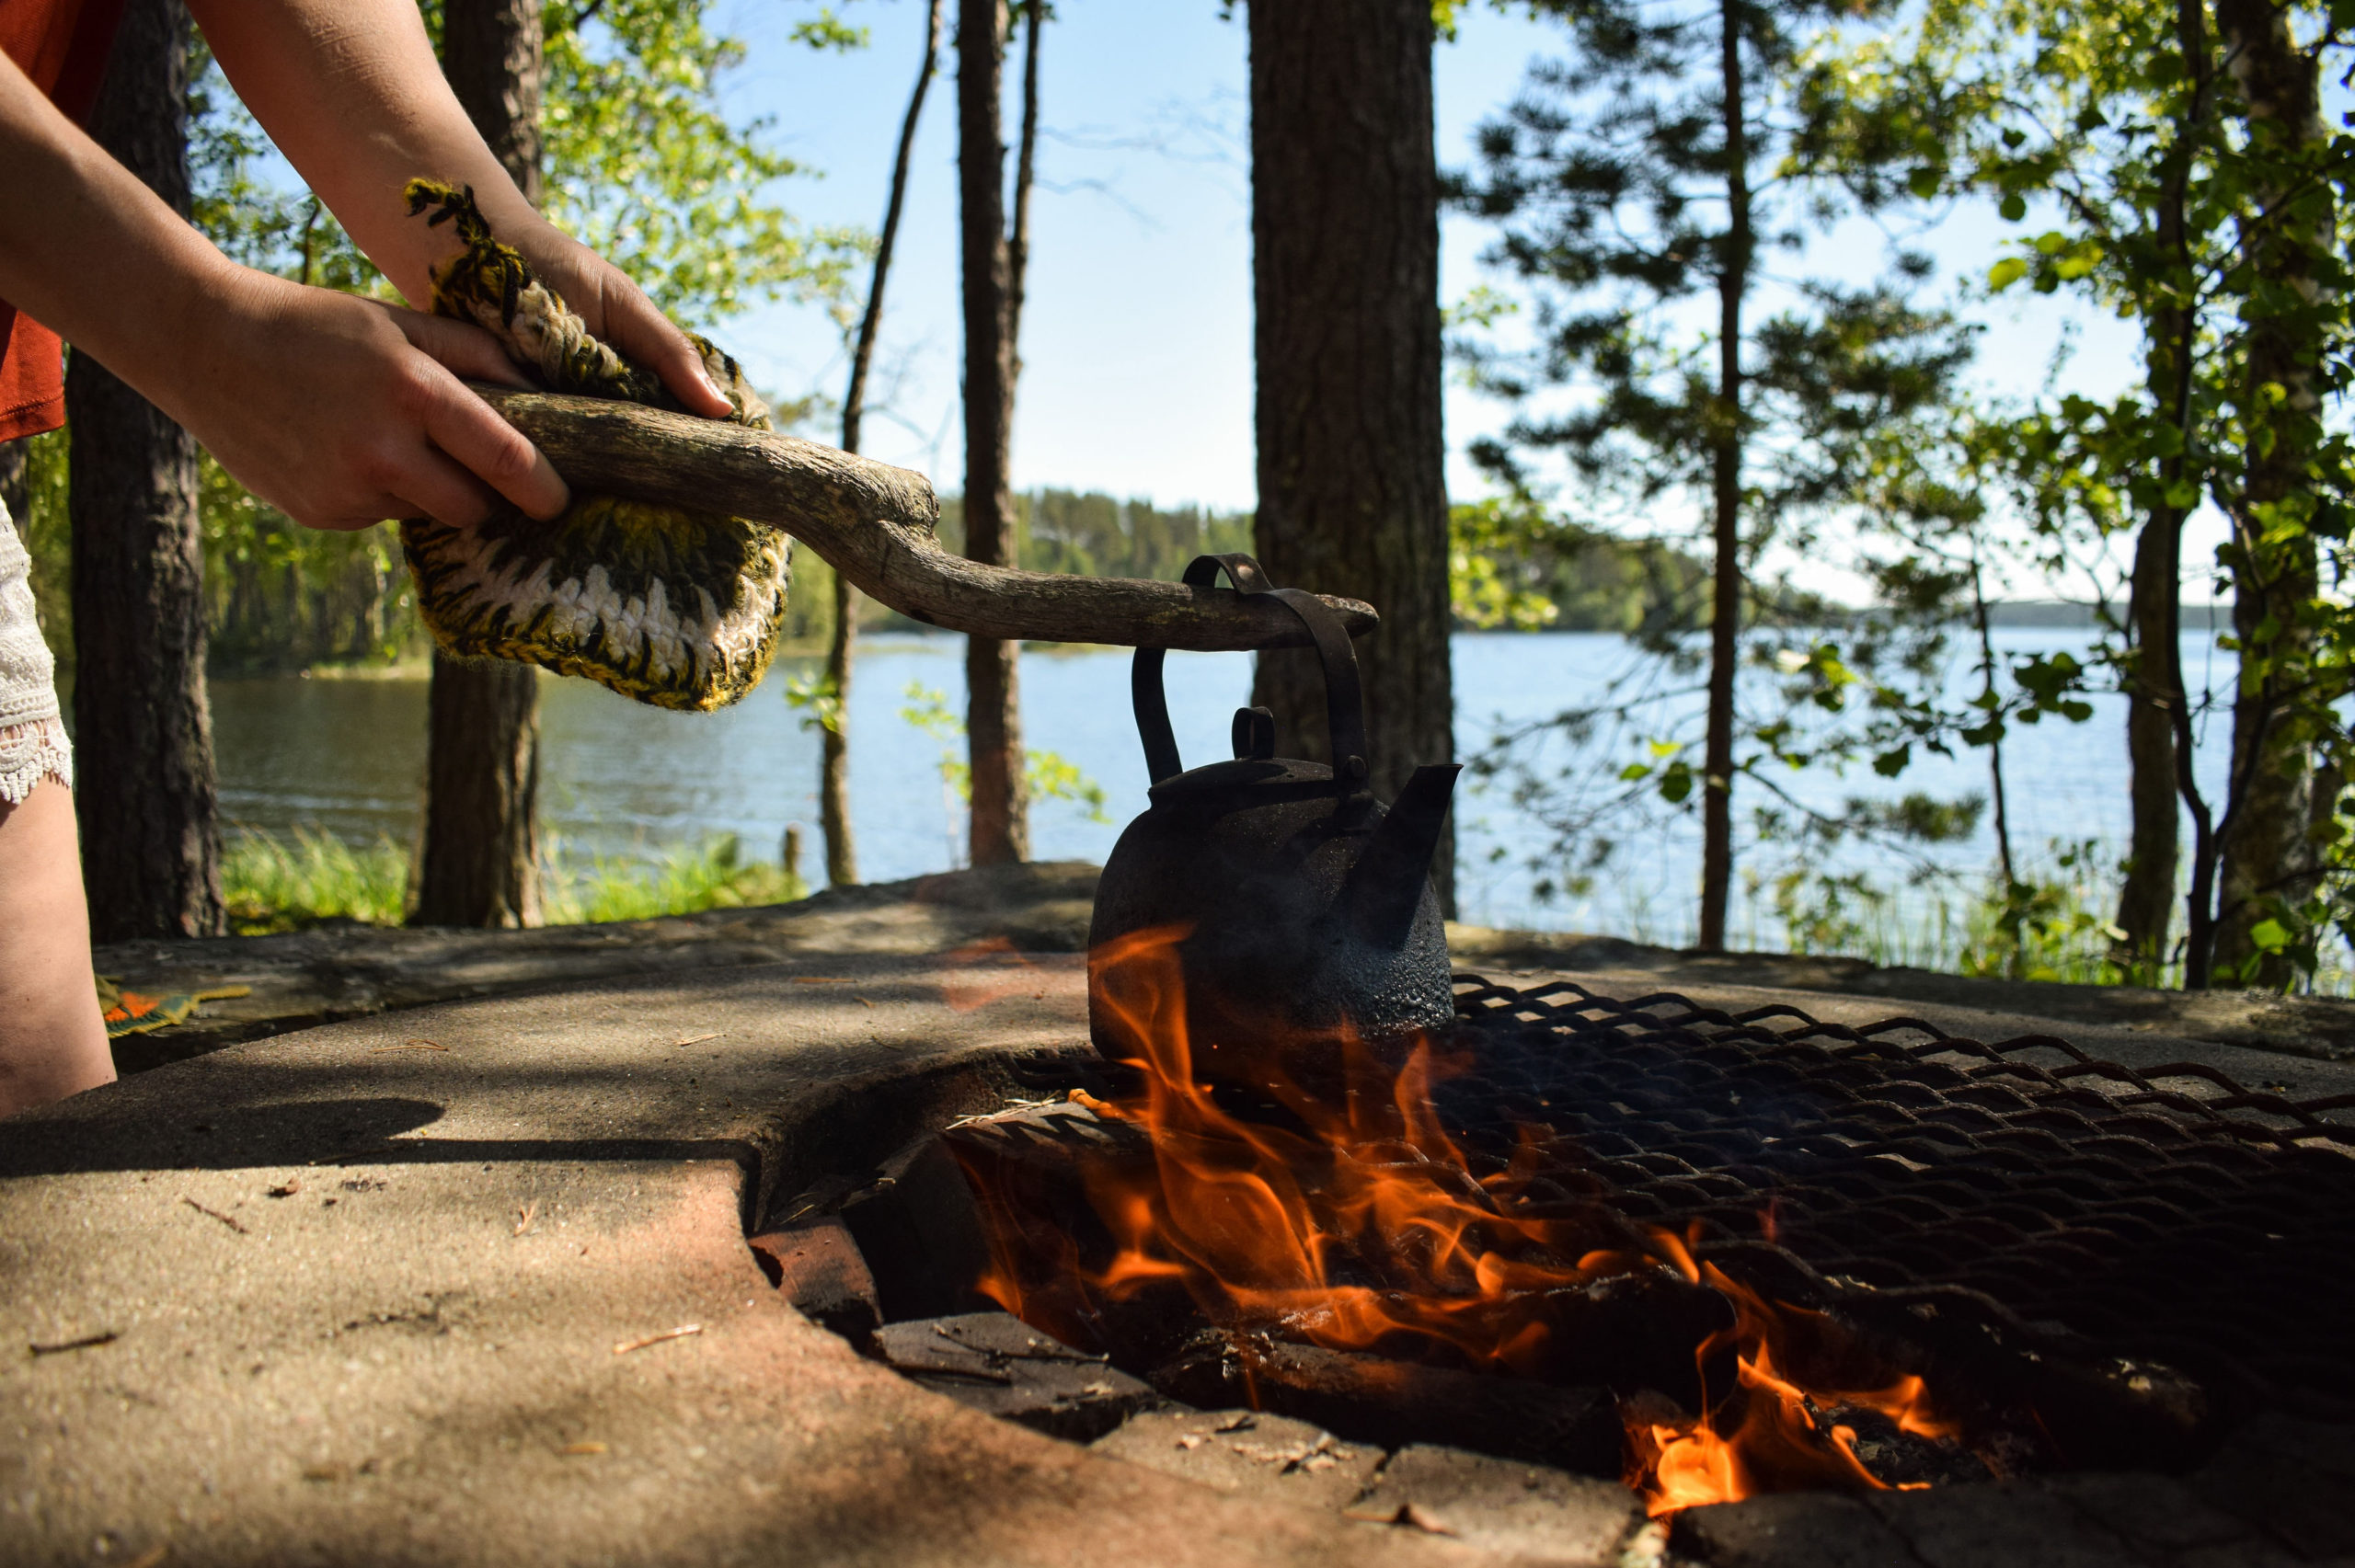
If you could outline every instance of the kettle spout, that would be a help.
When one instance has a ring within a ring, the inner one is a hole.
[[[1403,945],[1417,916],[1461,765],[1453,762],[1419,766],[1377,828],[1373,841],[1353,869],[1347,892],[1353,919],[1363,937],[1385,947]]]

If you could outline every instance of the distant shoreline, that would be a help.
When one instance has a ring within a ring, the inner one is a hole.
[[[420,654],[388,662],[321,662],[298,670],[214,668],[209,674],[218,680],[299,678],[331,681],[420,681],[430,676],[430,659]],[[2094,630],[2101,624],[2094,605],[2064,601],[1996,601],[1989,606],[1991,626],[1999,629]],[[2180,607],[2181,627],[2186,633],[2229,631],[2232,622],[2229,603],[2186,603]],[[861,652],[887,647],[895,643],[921,645],[955,638],[954,633],[890,627],[862,634]],[[826,648],[822,642],[798,640],[780,644],[776,656],[783,659],[822,657]],[[1025,651],[1063,654],[1121,650],[1089,645],[1026,643]],[[1539,627],[1524,633],[1500,628],[1457,628],[1459,635],[1506,635],[1561,634],[1567,628]],[[2122,615],[2122,607],[2113,607],[2112,614]]]

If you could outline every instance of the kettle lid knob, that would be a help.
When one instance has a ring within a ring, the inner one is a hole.
[[[1266,761],[1274,759],[1276,739],[1274,716],[1271,710],[1264,706],[1237,708],[1233,724],[1233,753],[1235,760]]]

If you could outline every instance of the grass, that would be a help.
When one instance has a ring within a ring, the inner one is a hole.
[[[1859,957],[1881,966],[1903,966],[1973,977],[2095,984],[2116,983],[2123,978],[2109,958],[2108,884],[2086,852],[2071,852],[2026,874],[2016,887],[1992,876],[1977,887],[1958,881],[1904,897],[1859,873],[1835,874],[1795,868],[1770,881],[1753,881],[1748,892],[1752,930],[1780,928],[1781,945],[1787,953]]]
[[[549,925],[644,919],[722,908],[749,907],[785,902],[807,897],[809,889],[800,877],[776,863],[745,859],[737,835],[718,833],[695,847],[678,849],[651,863],[638,858],[596,856],[578,861],[558,846],[543,860],[542,897],[546,920]]]
[[[1793,871],[1771,882],[1754,882],[1749,889],[1748,909],[1753,947],[1770,945],[1777,925],[1784,952],[1857,957],[1884,967],[1903,966],[1968,977],[2097,985],[2180,986],[2180,960],[2164,965],[2158,973],[2130,973],[2111,957],[2117,875],[2090,844],[2053,845],[2046,862],[2022,870],[2022,881],[2009,887],[1993,874],[1978,886],[1957,882],[1905,898],[1858,875]],[[2327,996],[2355,996],[2355,976],[2341,944],[2323,944],[2320,967],[2304,989]],[[2172,933],[2179,949],[2183,935],[2180,893]]]
[[[408,854],[386,837],[365,848],[356,848],[323,830],[304,826],[287,837],[253,830],[237,830],[224,845],[222,867],[224,892],[231,928],[236,934],[250,935],[293,930],[339,920],[382,925],[400,924],[408,872]]]
[[[223,887],[233,931],[244,936],[302,929],[335,921],[395,927],[405,915],[410,856],[388,837],[359,848],[318,829],[305,827],[285,836],[255,830],[237,830],[224,848]],[[652,860],[625,856],[577,857],[557,844],[543,856],[541,890],[545,919],[550,924],[608,921],[788,901],[807,895],[807,886],[777,863],[746,859],[736,835],[721,834]]]

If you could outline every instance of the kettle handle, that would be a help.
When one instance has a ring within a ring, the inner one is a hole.
[[[1212,588],[1223,569],[1240,595],[1268,594],[1288,607],[1308,630],[1323,668],[1335,778],[1346,794],[1366,789],[1370,770],[1360,674],[1349,635],[1329,609],[1314,595],[1299,589],[1272,588],[1259,564],[1247,554],[1198,555],[1186,568],[1181,580],[1189,587]],[[1132,703],[1153,785],[1182,772],[1182,762],[1168,715],[1162,678],[1165,649],[1141,647],[1135,651],[1132,672]]]

